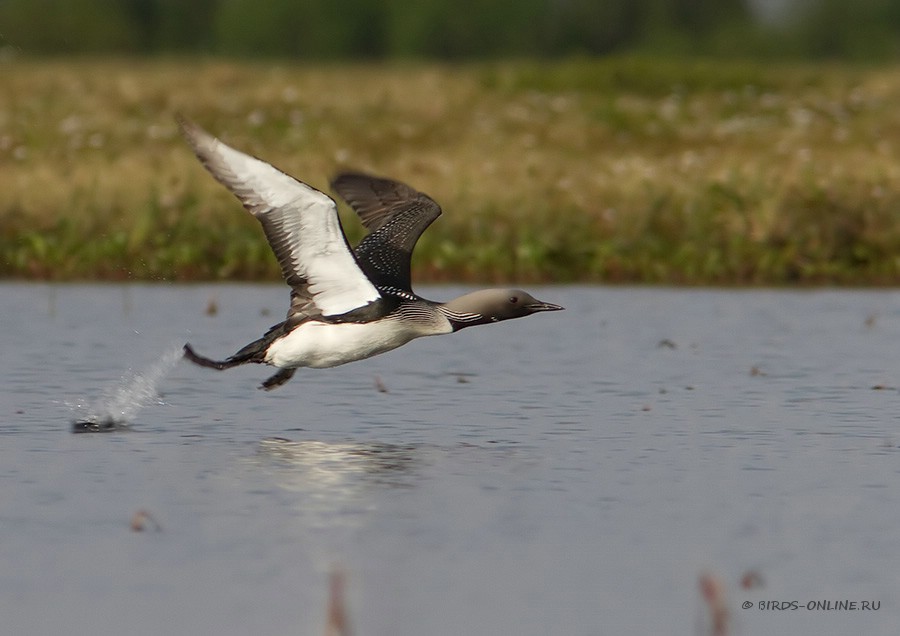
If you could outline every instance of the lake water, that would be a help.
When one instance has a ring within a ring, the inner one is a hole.
[[[219,373],[178,360],[185,340],[212,358],[229,355],[280,320],[288,301],[284,286],[115,286],[3,284],[0,449],[0,632],[15,635],[323,634],[329,573],[344,572],[349,619],[357,635],[706,634],[712,629],[697,581],[706,572],[722,581],[733,634],[897,634],[900,629],[900,293],[893,291],[738,291],[569,287],[534,289],[536,297],[566,306],[568,310],[421,340],[386,355],[330,370],[299,370],[291,382],[269,394],[255,388],[273,369],[250,365]],[[128,420],[128,431],[75,435],[72,421],[107,416]],[[817,601],[878,603],[878,610],[806,609]],[[160,525],[133,532],[129,521],[143,509]],[[430,288],[424,295],[445,300],[459,289]],[[758,609],[772,600],[798,609]],[[749,590],[739,584],[746,574],[757,581]]]

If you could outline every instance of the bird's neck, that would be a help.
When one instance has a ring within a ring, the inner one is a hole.
[[[437,305],[438,310],[445,316],[450,323],[454,332],[462,329],[468,327],[492,322],[492,319],[485,316],[479,311],[480,303],[480,296],[479,292],[473,292],[459,297],[445,303],[441,303]]]

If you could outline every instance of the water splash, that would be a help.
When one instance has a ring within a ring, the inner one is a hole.
[[[165,353],[147,368],[139,372],[131,372],[125,375],[115,384],[105,389],[96,401],[71,403],[68,405],[75,415],[73,423],[73,432],[101,432],[126,429],[140,410],[153,403],[165,404],[160,398],[157,389],[159,383],[175,366],[182,357],[182,349],[174,348]]]

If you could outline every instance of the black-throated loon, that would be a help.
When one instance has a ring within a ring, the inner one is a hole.
[[[184,347],[185,358],[204,367],[223,369],[251,362],[268,364],[280,369],[259,387],[270,391],[288,381],[299,367],[327,368],[374,356],[396,348],[418,337],[456,332],[462,328],[563,309],[557,305],[540,301],[519,289],[488,289],[469,293],[443,304],[425,299],[412,292],[410,270],[411,254],[420,235],[441,213],[440,206],[429,197],[400,182],[356,173],[341,173],[332,182],[333,189],[354,209],[369,233],[352,252],[342,229],[335,202],[329,196],[286,174],[266,162],[233,149],[188,120],[178,118],[183,134],[207,170],[234,194],[260,222],[292,293],[287,318],[222,362],[199,356],[188,343]]]

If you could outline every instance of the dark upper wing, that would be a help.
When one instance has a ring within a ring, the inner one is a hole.
[[[330,197],[282,172],[265,162],[233,149],[184,118],[178,120],[186,138],[198,157],[213,176],[235,194],[245,207],[261,222],[268,240],[281,266],[284,278],[291,288],[291,307],[287,317],[340,315],[378,300],[382,296],[358,265],[346,242],[334,202]]]
[[[377,287],[391,287],[411,292],[411,255],[417,241],[426,228],[441,214],[441,207],[429,197],[400,182],[358,173],[341,173],[331,183],[334,190],[352,207],[370,233],[360,243],[354,252],[362,270]]]

